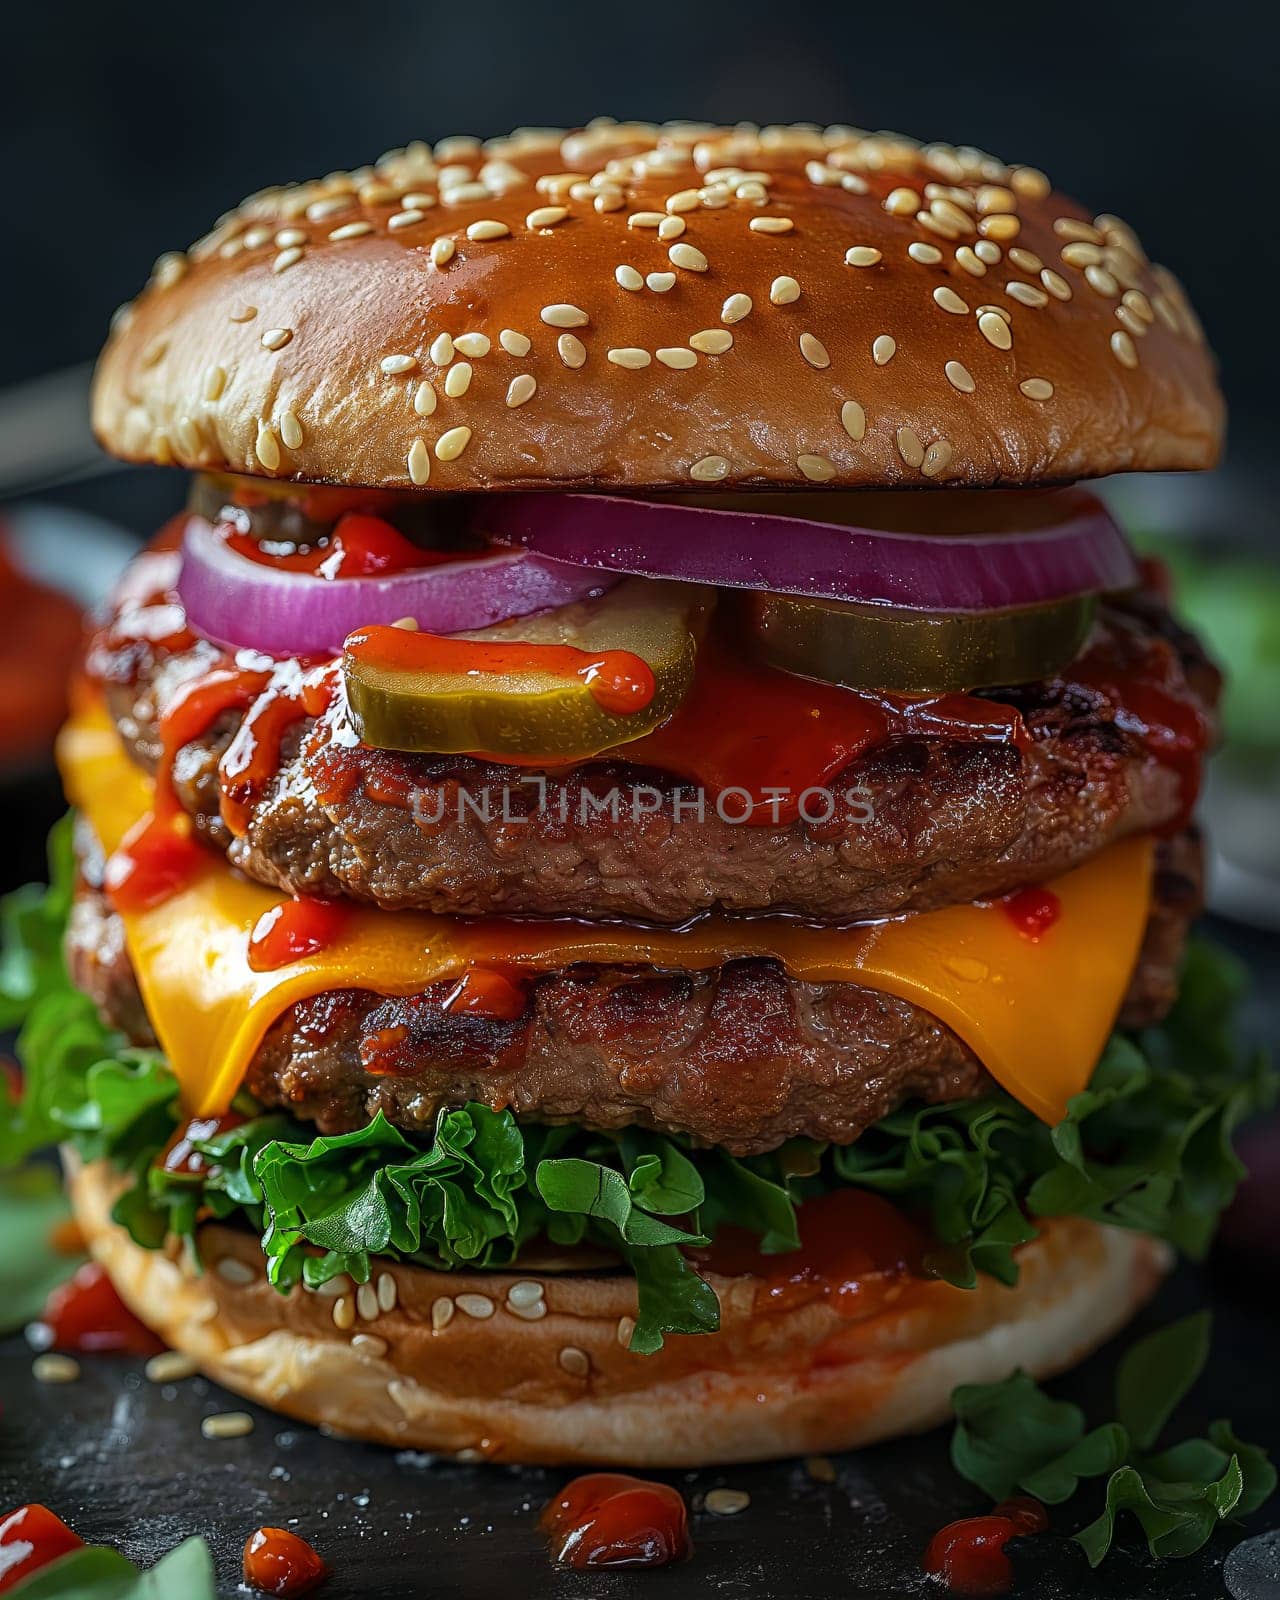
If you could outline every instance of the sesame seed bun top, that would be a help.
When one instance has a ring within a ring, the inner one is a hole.
[[[1214,465],[1224,415],[1210,351],[1176,278],[1148,261],[1132,230],[1113,216],[1090,217],[1039,173],[974,151],[844,128],[720,129],[602,122],[575,133],[525,131],[483,145],[467,138],[390,153],[373,166],[252,196],[187,252],[162,256],[141,296],[119,315],[95,376],[92,421],[104,447],[125,459],[295,479],[452,491],[520,486],[656,489],[699,485],[997,485]]]

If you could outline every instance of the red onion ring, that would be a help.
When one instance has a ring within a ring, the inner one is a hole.
[[[948,535],[894,532],[763,513],[599,495],[524,493],[485,496],[475,504],[472,527],[501,542],[518,544],[542,556],[617,573],[952,613],[1005,609],[1130,587],[1138,582],[1137,564],[1122,533],[1099,500],[1081,490],[1062,493],[1063,519],[1048,526],[978,534]]]
[[[337,655],[347,635],[359,627],[413,617],[424,631],[447,634],[485,627],[510,617],[552,609],[602,593],[619,580],[616,575],[515,549],[506,549],[493,556],[369,577],[327,579],[268,566],[235,552],[206,518],[191,516],[184,530],[178,591],[192,629],[219,645],[251,648],[279,657]]]

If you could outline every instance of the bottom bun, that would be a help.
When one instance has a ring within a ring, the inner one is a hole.
[[[1012,1290],[985,1278],[974,1291],[920,1279],[867,1281],[852,1316],[821,1299],[784,1309],[756,1307],[760,1279],[707,1274],[722,1303],[722,1329],[717,1335],[671,1336],[655,1356],[626,1350],[636,1306],[634,1280],[620,1273],[440,1272],[387,1261],[359,1291],[346,1282],[281,1295],[265,1281],[259,1242],[250,1232],[217,1223],[201,1228],[202,1275],[191,1269],[177,1248],[152,1252],[137,1246],[109,1215],[120,1179],[99,1162],[70,1173],[73,1206],[88,1243],[128,1306],[173,1347],[190,1355],[206,1375],[255,1402],[344,1435],[474,1460],[681,1467],[843,1451],[943,1422],[956,1384],[1000,1380],[1018,1366],[1040,1378],[1068,1368],[1117,1331],[1152,1293],[1170,1264],[1168,1248],[1147,1237],[1072,1218],[1054,1220],[1019,1253],[1020,1281]]]

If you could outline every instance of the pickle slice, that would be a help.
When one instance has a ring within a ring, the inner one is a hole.
[[[751,648],[763,660],[787,671],[854,689],[919,694],[958,692],[1030,682],[1051,675],[1075,658],[1089,630],[1096,610],[1096,597],[1084,596],[1022,609],[983,613],[946,614],[756,592],[745,599]]]
[[[599,599],[507,621],[482,630],[444,637],[392,627],[368,627],[347,638],[342,669],[355,728],[364,743],[406,752],[473,753],[555,761],[582,759],[648,734],[673,714],[692,685],[698,641],[714,602],[714,592],[701,586],[636,579],[623,582]]]

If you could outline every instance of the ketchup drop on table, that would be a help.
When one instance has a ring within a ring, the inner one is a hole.
[[[61,1556],[82,1546],[84,1542],[43,1504],[34,1503],[21,1506],[0,1520],[0,1594],[7,1593],[23,1580]]]
[[[70,1280],[54,1289],[49,1295],[40,1321],[48,1331],[49,1343],[58,1350],[88,1353],[116,1353],[147,1357],[162,1352],[166,1347],[121,1301],[103,1267],[94,1261],[79,1268]]]
[[[602,1473],[584,1475],[572,1480],[544,1510],[538,1524],[549,1540],[553,1562],[575,1568],[662,1566],[688,1557],[692,1552],[685,1503],[677,1491],[665,1485],[624,1474]]]
[[[958,1520],[941,1529],[929,1543],[923,1562],[925,1573],[942,1578],[948,1590],[957,1595],[978,1597],[1006,1595],[1013,1586],[1013,1569],[1004,1547],[1010,1539],[1040,1533],[1049,1523],[1043,1507],[1035,1499],[1019,1496],[996,1505],[990,1514]]]
[[[245,1584],[267,1594],[288,1597],[299,1596],[310,1592],[329,1576],[329,1570],[314,1548],[299,1536],[288,1530],[274,1527],[262,1527],[255,1531],[246,1542],[243,1559],[243,1571]]]

